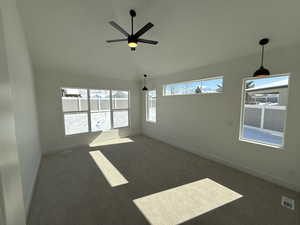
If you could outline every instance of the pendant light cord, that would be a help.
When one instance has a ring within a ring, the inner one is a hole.
[[[263,67],[264,59],[264,45],[262,45],[262,49],[261,62],[261,67]]]
[[[261,63],[260,68],[259,68],[255,71],[253,75],[254,77],[265,76],[270,75],[270,71],[263,66],[264,64],[264,46],[269,43],[269,39],[268,38],[264,38],[259,41],[259,45],[261,46]]]
[[[133,35],[133,17],[131,15],[131,32],[132,30],[131,34]]]

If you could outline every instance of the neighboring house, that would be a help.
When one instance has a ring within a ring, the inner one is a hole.
[[[81,97],[81,94],[78,89],[68,88],[62,88],[61,91],[63,97]]]
[[[286,106],[287,105],[288,95],[288,79],[280,81],[272,82],[263,85],[255,86],[251,88],[246,89],[246,104],[269,104]]]

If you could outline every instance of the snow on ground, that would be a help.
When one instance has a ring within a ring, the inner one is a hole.
[[[88,132],[88,118],[87,113],[79,113],[75,114],[65,114],[65,131],[66,135],[74,134],[79,133],[84,133]],[[272,134],[267,131],[258,130],[254,128],[248,127],[244,127],[243,134],[243,138],[254,141],[275,145],[283,145],[283,137]],[[110,112],[101,112],[97,113],[91,113],[91,122],[92,122],[91,126],[92,131],[103,131],[111,129]],[[128,111],[124,110],[125,111],[114,111],[114,128],[123,127],[128,127]],[[154,120],[154,114],[150,113],[153,117],[152,119]]]
[[[243,130],[243,138],[254,141],[256,141],[268,144],[277,145],[283,145],[283,137],[281,136],[274,135],[267,131],[263,131],[248,127],[244,127]]]
[[[77,113],[75,114],[65,114],[65,134],[68,135],[73,134],[84,133],[88,132],[88,114],[86,113]],[[110,112],[99,112],[95,113],[91,113],[91,130],[94,131],[101,131],[110,130],[111,128],[111,119]],[[114,120],[113,122],[114,128],[127,127],[128,125],[128,111],[126,110],[121,110],[119,111],[115,111],[113,112],[114,116]]]
[[[83,133],[88,132],[88,118],[87,113],[77,113],[75,114],[66,114],[64,115],[65,123],[65,134],[67,135],[79,133]]]

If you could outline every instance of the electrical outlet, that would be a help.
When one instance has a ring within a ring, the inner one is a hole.
[[[286,196],[282,196],[281,206],[282,205],[284,207],[288,208],[292,210],[295,210],[295,200],[287,197]]]

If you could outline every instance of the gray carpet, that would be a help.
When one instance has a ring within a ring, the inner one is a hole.
[[[180,224],[187,225],[195,224],[200,225],[298,225],[297,216],[298,209],[294,211],[284,208],[280,204],[282,194],[296,199],[297,193],[236,170],[202,158],[193,154],[175,148],[171,146],[146,137],[132,137],[133,142],[107,145],[91,148],[76,148],[60,153],[44,156],[39,173],[27,225],[145,225],[150,224],[143,214],[134,203],[133,200],[156,193],[208,178],[229,189],[242,195],[243,197],[190,219]],[[89,153],[96,150],[100,150],[128,181],[129,183],[114,187],[110,185]],[[168,207],[175,207],[173,204]]]

